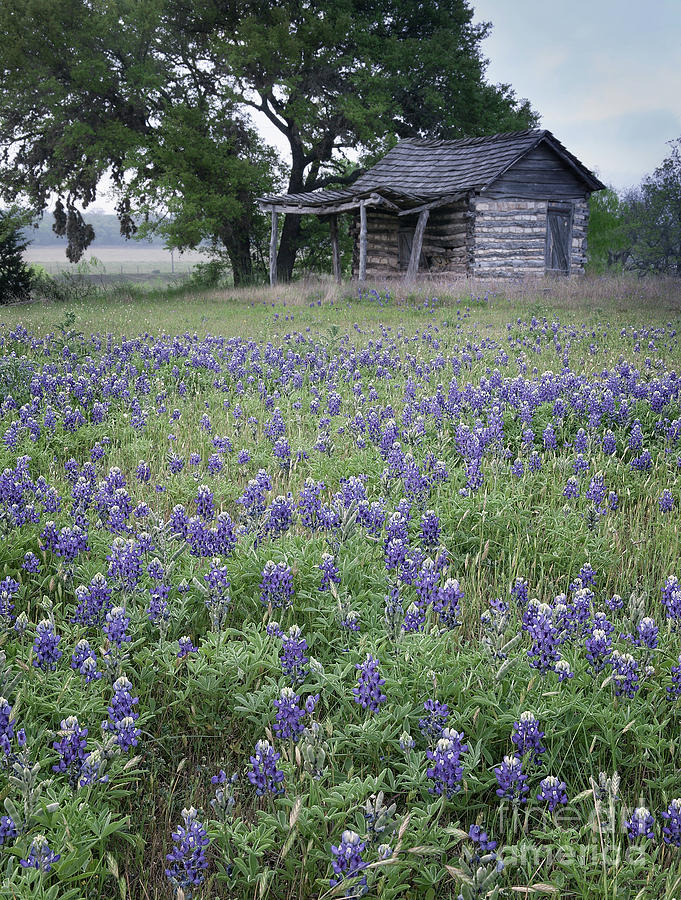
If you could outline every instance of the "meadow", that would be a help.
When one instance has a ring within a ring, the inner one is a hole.
[[[672,283],[596,282],[524,289],[382,285],[370,290],[325,285],[168,296],[100,298],[86,305],[25,305],[0,309],[0,736],[0,895],[15,898],[404,898],[675,898],[681,890],[681,576],[679,529],[681,454],[681,299]]]

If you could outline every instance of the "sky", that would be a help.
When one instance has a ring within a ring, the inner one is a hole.
[[[625,0],[472,0],[476,21],[490,21],[494,28],[482,45],[484,54],[488,59],[487,81],[511,84],[519,97],[527,97],[541,116],[541,126],[551,131],[565,146],[604,181],[619,190],[634,186],[660,164],[670,149],[666,142],[681,136],[681,0],[649,0],[643,3]]]
[[[646,3],[619,0],[471,0],[476,22],[492,22],[492,31],[482,44],[483,55],[488,59],[487,80],[493,83],[510,83],[519,97],[527,97],[541,116],[540,126],[549,130],[604,182],[620,191],[636,185],[660,164],[670,151],[667,142],[681,136],[681,0],[650,0]],[[287,144],[281,133],[263,117],[254,119],[264,138],[287,159]],[[113,204],[102,194],[95,205],[102,210],[113,211]]]

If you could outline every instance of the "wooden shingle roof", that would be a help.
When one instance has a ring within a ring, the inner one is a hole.
[[[452,141],[413,139],[402,140],[379,162],[347,188],[336,190],[323,190],[301,194],[270,195],[259,199],[263,207],[277,205],[295,213],[297,207],[332,211],[339,206],[345,207],[364,198],[377,195],[403,208],[460,192],[484,190],[529,152],[542,143],[548,144],[585,184],[589,191],[600,190],[605,186],[547,130],[529,130]]]

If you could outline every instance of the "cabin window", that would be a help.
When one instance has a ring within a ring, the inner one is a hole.
[[[572,204],[549,204],[547,211],[545,265],[547,274],[566,275],[570,274],[572,236]]]

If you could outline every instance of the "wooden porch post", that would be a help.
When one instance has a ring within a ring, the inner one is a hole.
[[[362,283],[366,281],[367,255],[367,218],[365,200],[360,200],[360,224],[359,247],[359,282]]]
[[[341,284],[341,266],[338,233],[338,226],[337,215],[333,214],[330,218],[330,233],[332,246],[333,268],[334,277],[337,283]]]
[[[269,258],[270,280],[270,285],[273,286],[277,284],[277,248],[278,226],[278,214],[273,205],[271,212],[271,234]]]
[[[425,209],[420,212],[413,239],[412,247],[407,272],[406,279],[412,279],[417,275],[426,224],[429,216],[429,210]]]

